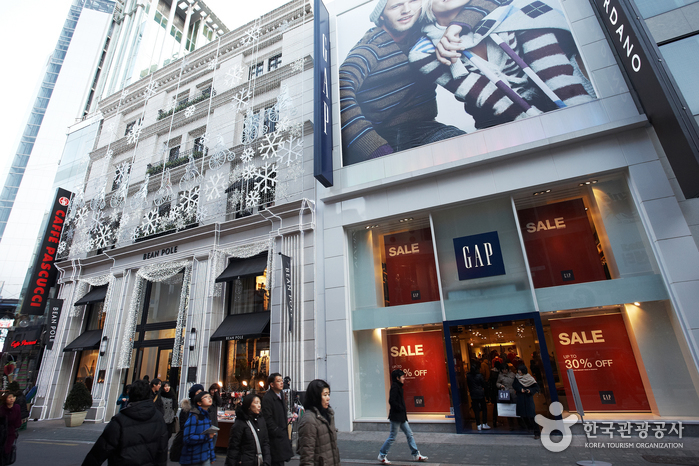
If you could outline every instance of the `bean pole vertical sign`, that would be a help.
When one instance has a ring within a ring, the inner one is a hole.
[[[282,261],[283,276],[284,298],[288,312],[289,318],[289,332],[291,332],[293,327],[293,300],[292,285],[291,258],[280,253]]]
[[[45,232],[33,266],[29,283],[22,305],[20,315],[43,315],[50,288],[55,284],[57,271],[54,264],[62,230],[64,225],[72,193],[64,189],[58,188],[51,212],[49,216]]]

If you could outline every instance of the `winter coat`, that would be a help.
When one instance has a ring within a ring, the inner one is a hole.
[[[192,409],[191,400],[187,398],[181,401],[180,406],[181,409],[179,415],[179,420],[180,428],[182,428],[186,422]]]
[[[22,426],[21,408],[16,402],[11,409],[4,404],[0,407],[0,420],[5,417],[7,420],[7,432],[3,450],[6,455],[11,453],[12,447],[17,438],[17,430]]]
[[[334,412],[331,407],[327,409],[330,417],[330,422],[314,407],[310,407],[301,419],[298,430],[298,452],[300,456],[300,461],[299,466],[329,466],[340,465],[340,456],[337,444],[337,432],[334,421]]]
[[[156,392],[151,391],[150,395],[151,401],[153,401],[156,408],[164,417],[164,408],[162,398],[160,391]]]
[[[272,460],[266,423],[261,413],[257,415],[250,413],[246,413],[241,407],[236,410],[236,420],[230,431],[229,442],[225,464],[227,466],[258,466],[257,455],[257,444],[247,421],[250,421],[257,434],[263,458],[263,464],[267,466],[271,465]]]
[[[113,417],[86,457],[81,465],[86,466],[101,465],[106,459],[110,466],[124,466],[128,465],[139,466],[154,465],[165,466],[167,462],[167,446],[168,438],[166,425],[161,414],[157,410],[150,399],[137,402],[132,402]]]
[[[24,394],[20,392],[16,397],[16,399],[15,404],[19,405],[20,408],[21,418],[23,420],[27,419],[29,416],[29,412],[28,410],[26,398]]]
[[[124,409],[128,404],[129,399],[128,394],[124,393],[123,393],[121,394],[120,394],[116,402],[116,404],[120,406],[120,411]]]
[[[218,408],[224,405],[221,396],[217,392],[214,394],[212,394],[212,404],[209,409],[209,414],[212,425],[217,427],[219,426],[218,421]]]
[[[536,382],[528,387],[524,387],[516,377],[513,383],[513,389],[517,392],[516,407],[516,413],[518,417],[533,418],[536,416],[535,407],[533,396],[539,392],[539,387]],[[531,393],[521,393],[522,388],[529,390]]]
[[[488,385],[490,390],[490,394],[491,400],[497,401],[497,395],[498,389],[496,384],[500,373],[496,367],[493,367],[490,372],[490,377],[488,381]]]
[[[288,425],[286,404],[284,398],[284,391],[278,397],[272,389],[267,391],[262,400],[262,413],[266,422],[267,431],[269,436],[270,449],[272,457],[272,461],[277,462],[288,461],[293,455],[293,450],[291,442],[289,438],[287,425]]]
[[[390,407],[388,419],[394,422],[402,423],[407,421],[407,411],[404,399],[404,395],[403,384],[394,380],[389,393],[389,405]]]
[[[196,464],[210,460],[212,463],[215,459],[213,438],[203,432],[211,426],[208,411],[197,406],[197,409],[191,411],[183,427],[183,446],[179,462],[183,465]]]
[[[485,399],[485,390],[486,384],[482,374],[480,372],[476,372],[470,371],[467,375],[466,379],[471,399],[474,400]]]
[[[500,372],[497,380],[497,384],[499,385],[503,385],[510,393],[511,398],[510,402],[515,402],[517,398],[517,395],[513,387],[513,384],[515,380],[515,375],[510,371],[506,372],[508,373]],[[498,389],[502,389],[499,386]]]

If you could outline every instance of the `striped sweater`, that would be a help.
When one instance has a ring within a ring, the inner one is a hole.
[[[412,35],[398,45],[387,32],[380,28],[371,28],[351,50],[339,70],[339,79],[343,152],[344,165],[348,165],[390,153],[394,150],[388,146],[388,141],[380,135],[383,129],[410,122],[433,121],[437,115],[436,88],[435,80],[423,75],[409,65],[407,53],[420,36]],[[475,4],[482,4],[483,8],[479,10],[466,10],[459,14],[453,23],[467,30],[476,25],[486,14],[498,6],[488,0],[471,0]]]
[[[444,29],[430,24],[423,29],[428,36],[411,50],[409,57],[412,66],[455,95],[457,99],[464,102],[466,112],[473,116],[478,129],[504,123],[559,108],[527,75],[522,68],[491,38],[486,36],[481,39],[487,47],[487,65],[490,73],[507,84],[533,108],[526,112],[523,107],[514,102],[501,89],[467,58],[463,57],[460,66],[447,67],[438,62],[432,47],[425,47],[423,41],[436,42]],[[559,28],[540,28],[496,32],[499,38],[513,50],[541,79],[567,107],[593,100],[594,92],[591,86],[578,67],[575,58],[577,51],[569,31]],[[474,34],[470,33],[465,41],[471,40]],[[540,22],[548,15],[541,15]],[[550,15],[554,15],[556,11],[550,10]],[[488,17],[483,22],[487,24]]]

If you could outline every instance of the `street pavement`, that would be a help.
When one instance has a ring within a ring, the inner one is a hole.
[[[638,437],[626,441],[632,444],[630,448],[585,448],[585,436],[579,433],[574,436],[571,446],[561,453],[548,452],[539,440],[534,440],[531,436],[513,435],[497,435],[486,433],[466,435],[416,432],[415,438],[421,453],[429,457],[427,465],[540,465],[544,466],[575,465],[577,461],[591,459],[591,452],[597,461],[604,461],[617,465],[699,465],[699,437],[667,438],[663,440],[679,444],[673,448],[638,448]],[[107,424],[84,424],[78,427],[66,428],[62,420],[51,421],[30,421],[26,431],[21,431],[18,443],[17,465],[35,465],[68,466],[79,465]],[[340,432],[337,437],[343,464],[375,465],[378,452],[388,432]],[[405,437],[397,438],[388,456],[394,465],[413,465]],[[225,459],[225,450],[217,450],[217,464],[222,464]],[[289,462],[289,466],[299,465],[298,457]],[[643,442],[650,442],[656,439],[647,439]],[[606,442],[602,438],[595,442]],[[168,465],[177,465],[169,461]]]

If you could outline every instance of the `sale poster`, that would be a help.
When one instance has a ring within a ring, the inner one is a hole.
[[[595,241],[593,232],[582,199],[569,200],[518,211],[518,215],[534,285],[538,288],[604,280],[606,276]]]
[[[555,346],[557,363],[563,382],[570,411],[575,408],[567,373],[567,369],[573,369],[584,411],[651,411],[641,378],[622,316],[618,314],[606,315],[550,320],[551,331]]]
[[[451,405],[448,384],[446,361],[442,331],[430,331],[387,335],[387,339],[389,355],[389,364],[390,372],[396,369],[402,370],[406,375],[404,387],[404,398],[408,413],[449,413]]]
[[[421,302],[435,301],[439,299],[435,261],[430,228],[424,228],[384,236],[384,243],[385,248],[386,292],[385,300],[387,306],[403,305]]]

